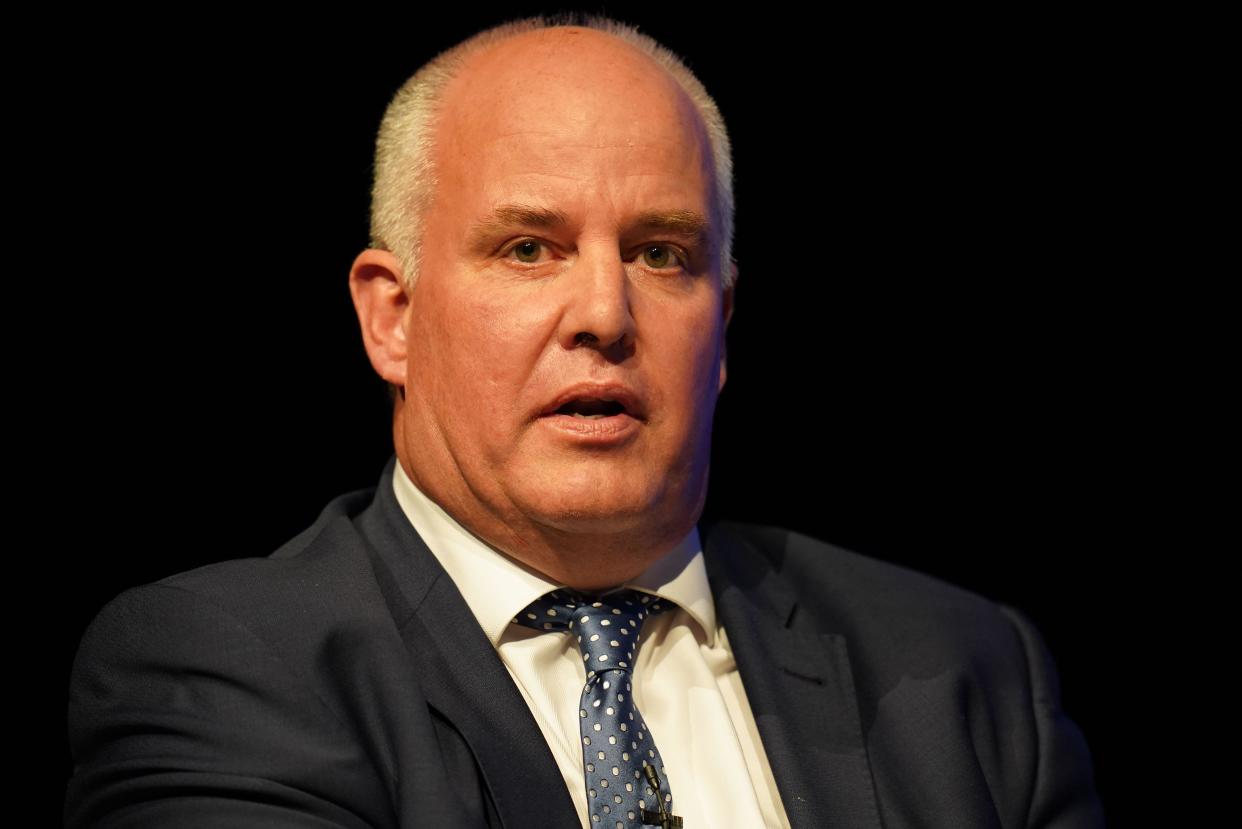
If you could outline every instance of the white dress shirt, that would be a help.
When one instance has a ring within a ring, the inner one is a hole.
[[[644,625],[632,682],[634,699],[661,754],[676,813],[684,818],[684,829],[790,829],[723,627],[718,625],[697,531],[693,529],[682,543],[626,586],[674,601],[678,609],[650,617]],[[560,769],[584,829],[596,829],[589,823],[578,710],[586,673],[575,638],[567,632],[544,633],[511,622],[531,601],[562,586],[500,553],[470,533],[416,487],[397,462],[393,477],[395,496],[413,526],[456,585],[524,697]]]

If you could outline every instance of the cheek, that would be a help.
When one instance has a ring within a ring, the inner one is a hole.
[[[682,405],[696,409],[714,402],[718,390],[721,342],[719,332],[709,319],[704,322],[704,315],[695,315],[679,321],[676,326],[665,332],[663,342],[667,344],[661,349],[665,358],[670,361],[665,374],[676,381],[670,383],[682,397]]]
[[[659,354],[658,384],[660,399],[656,404],[664,413],[665,428],[660,431],[667,450],[697,468],[706,449],[718,392],[719,370],[719,352],[710,326],[697,319],[685,321],[684,327],[666,330]]]
[[[499,434],[512,424],[512,418],[502,417],[511,411],[524,412],[531,403],[524,391],[530,386],[549,338],[553,318],[543,306],[526,298],[502,292],[480,290],[476,292],[459,291],[450,296],[437,297],[432,316],[431,341],[425,348],[435,369],[438,392],[466,421],[486,423],[483,430],[490,434]]]

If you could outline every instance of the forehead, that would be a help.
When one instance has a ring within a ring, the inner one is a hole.
[[[523,33],[471,56],[445,91],[436,134],[436,164],[443,185],[466,190],[500,186],[504,180],[541,178],[551,186],[558,173],[567,181],[620,184],[621,173],[631,190],[643,178],[663,179],[658,186],[681,188],[697,200],[707,201],[712,174],[706,130],[692,101],[672,76],[637,48],[607,33],[570,26]]]

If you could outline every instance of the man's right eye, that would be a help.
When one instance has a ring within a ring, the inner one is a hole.
[[[540,250],[543,246],[542,243],[532,239],[528,239],[519,242],[510,249],[509,253],[515,255],[519,261],[527,263],[535,263],[539,261]]]

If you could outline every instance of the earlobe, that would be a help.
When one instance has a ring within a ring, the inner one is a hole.
[[[409,302],[404,286],[400,261],[391,252],[375,249],[366,249],[354,259],[349,276],[350,292],[359,321],[366,351],[374,369],[385,381],[404,388],[406,376],[406,350],[405,317]]]

